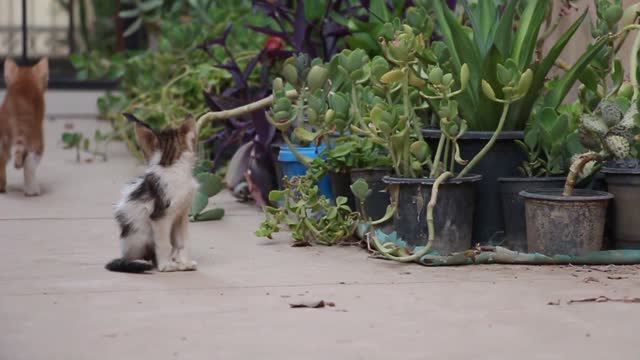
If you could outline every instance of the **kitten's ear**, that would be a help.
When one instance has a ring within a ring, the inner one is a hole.
[[[190,144],[189,146],[192,151],[196,151],[195,150],[197,146],[196,141],[196,121],[194,117],[190,113],[180,127],[180,131],[185,137],[186,141]]]
[[[15,79],[18,71],[18,67],[16,63],[11,59],[10,58],[6,58],[4,64],[4,74],[5,84],[10,85]]]
[[[158,139],[156,135],[151,128],[150,128],[140,120],[136,118],[133,114],[125,113],[124,116],[129,120],[134,122],[134,128],[136,139],[142,150],[146,160],[149,160],[158,147]]]
[[[48,84],[49,72],[49,65],[47,57],[43,57],[33,68],[32,71],[35,77],[37,78],[41,85],[42,90],[46,89]]]

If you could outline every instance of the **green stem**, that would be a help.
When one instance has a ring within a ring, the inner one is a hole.
[[[301,154],[300,153],[295,145],[292,143],[287,134],[283,133],[282,132],[282,136],[285,142],[298,161],[300,161],[305,167],[309,167],[312,161],[312,159],[308,157]]]
[[[571,165],[565,183],[564,191],[562,196],[571,196],[575,185],[577,176],[581,173],[584,167],[588,162],[593,161],[601,161],[604,159],[599,153],[590,152],[579,155],[576,159]]]
[[[377,239],[374,232],[370,232],[369,235],[377,250],[386,258],[400,262],[411,262],[419,260],[430,251],[431,248],[435,239],[435,228],[433,218],[433,210],[437,204],[438,190],[441,183],[453,176],[453,173],[449,172],[445,172],[437,178],[433,185],[430,200],[428,204],[427,213],[428,239],[427,243],[423,249],[409,256],[396,256],[389,253],[394,250],[386,250],[383,246]]]
[[[503,110],[498,126],[489,141],[462,170],[457,176],[459,178],[464,177],[481,159],[491,148],[497,139],[504,125],[510,105],[510,103],[505,103],[503,106]]]
[[[438,145],[434,159],[434,162],[430,173],[430,177],[433,178],[438,174],[438,168],[440,163],[440,159],[442,154],[443,147],[445,139],[445,135],[441,132],[441,133]]]
[[[456,143],[454,140],[451,140],[452,144],[451,151],[451,158],[449,171],[453,173],[454,171],[455,161]]]
[[[443,169],[448,169],[449,160],[450,152],[450,142],[451,142],[449,138],[446,138],[445,141],[444,158],[443,165]],[[443,136],[445,135],[443,134],[442,134]]]
[[[197,122],[197,127],[198,133],[202,126],[211,121],[220,120],[224,120],[246,114],[251,112],[271,105],[273,101],[273,94],[260,100],[232,109],[221,111],[204,113],[206,114],[200,116]],[[298,92],[295,90],[290,90],[286,92],[286,97],[293,99],[298,97]]]

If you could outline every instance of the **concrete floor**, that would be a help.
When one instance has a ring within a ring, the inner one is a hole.
[[[636,332],[640,327],[640,304],[596,303],[567,305],[568,300],[604,295],[609,297],[640,296],[640,267],[601,267],[596,270],[576,267],[473,266],[453,268],[429,268],[371,259],[362,249],[343,247],[292,248],[285,234],[274,240],[256,238],[253,234],[262,217],[257,208],[235,202],[227,193],[214,198],[228,212],[222,221],[190,224],[192,252],[200,267],[198,272],[139,275],[115,274],[103,269],[105,263],[118,255],[117,227],[110,213],[123,183],[143,170],[119,143],[110,146],[110,159],[106,162],[76,163],[74,152],[62,149],[58,140],[66,122],[92,133],[98,124],[94,121],[65,121],[60,119],[46,122],[47,146],[39,174],[44,193],[38,198],[25,198],[21,192],[21,175],[10,167],[9,193],[0,195],[0,236],[4,261],[0,262],[0,360],[103,359],[429,359],[640,359]],[[321,299],[334,302],[336,307],[317,309],[291,309],[288,303]]]

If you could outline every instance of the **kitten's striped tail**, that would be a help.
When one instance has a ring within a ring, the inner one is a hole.
[[[115,259],[105,265],[105,268],[110,271],[116,272],[135,273],[141,273],[149,271],[155,267],[153,265],[148,263],[135,260],[128,260],[120,258],[119,259]]]

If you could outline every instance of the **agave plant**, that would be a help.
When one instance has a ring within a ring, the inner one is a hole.
[[[463,1],[466,16],[470,19],[470,28],[462,25],[453,12],[438,1],[433,2],[439,31],[451,55],[451,64],[453,73],[459,76],[463,64],[467,64],[470,74],[469,89],[457,99],[459,103],[460,111],[472,130],[492,131],[497,128],[501,106],[483,94],[482,78],[498,91],[497,96],[503,96],[501,89],[506,79],[504,69],[498,66],[511,59],[517,71],[521,73],[530,68],[534,73],[529,92],[525,96],[511,106],[504,125],[504,130],[523,130],[536,102],[543,92],[546,78],[561,53],[584,20],[587,14],[586,9],[581,15],[558,39],[545,56],[535,55],[539,48],[539,42],[546,34],[538,36],[545,20],[545,14],[550,14],[551,1],[537,0],[528,1],[521,13],[517,16],[518,1],[507,1],[503,9],[496,7],[493,0],[478,0],[474,8],[469,1]],[[546,106],[554,109],[558,107],[585,68],[607,42],[605,37],[595,42],[559,79],[556,85],[545,97]]]

